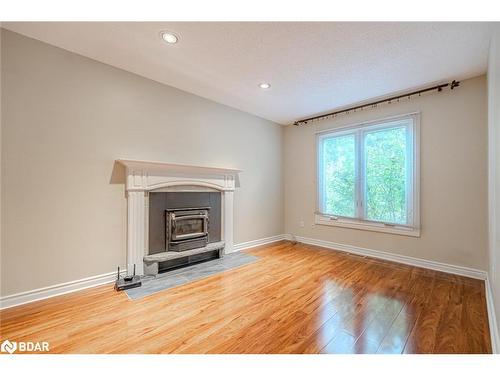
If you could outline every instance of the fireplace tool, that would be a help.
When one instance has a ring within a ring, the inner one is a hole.
[[[136,266],[134,263],[133,275],[130,276],[128,275],[124,277],[120,277],[120,268],[118,265],[117,279],[115,283],[115,290],[119,291],[133,288],[140,287],[142,284],[141,279],[139,275],[136,275]]]

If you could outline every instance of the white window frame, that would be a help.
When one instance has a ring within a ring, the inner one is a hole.
[[[324,130],[316,133],[316,159],[317,187],[315,224],[348,228],[419,237],[421,228],[420,221],[420,113],[416,112],[360,123]],[[378,129],[383,129],[401,126],[396,123],[413,120],[407,127],[411,130],[407,132],[407,154],[412,154],[412,160],[407,157],[407,171],[413,165],[413,173],[409,173],[407,181],[407,201],[408,207],[407,211],[408,219],[408,225],[401,225],[378,221],[325,214],[323,208],[323,187],[321,141],[326,138],[350,134],[355,134],[357,146],[356,165],[355,170],[357,183],[355,195],[356,217],[366,217],[366,188],[360,189],[365,184],[364,177],[364,148],[363,134]],[[363,199],[359,199],[362,194],[361,189],[365,195]]]

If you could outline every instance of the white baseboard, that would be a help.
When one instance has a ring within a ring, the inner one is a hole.
[[[298,242],[304,243],[341,251],[359,255],[371,257],[390,261],[433,270],[459,275],[482,280],[487,280],[487,273],[486,271],[460,266],[443,263],[386,252],[378,250],[364,248],[351,245],[342,244],[323,240],[297,236],[291,236]]]
[[[283,240],[289,239],[290,235],[280,234],[282,235],[278,235],[270,237],[254,240],[233,245],[233,250],[234,252],[255,247]]]
[[[0,309],[4,309],[16,306],[65,294],[113,282],[116,280],[116,271],[104,274],[90,277],[50,286],[38,289],[0,297]],[[120,271],[121,276],[126,275],[126,269]]]
[[[466,267],[453,265],[411,257],[370,249],[310,238],[290,235],[284,235],[288,239],[295,240],[295,241],[341,251],[405,264],[468,277],[485,280],[486,300],[489,325],[492,348],[493,354],[500,354],[500,341],[492,290],[489,280],[487,271],[474,269]]]
[[[485,280],[486,296],[490,329],[493,353],[499,353],[500,345],[491,288],[485,271],[447,264],[370,249],[363,248],[321,240],[291,235],[292,234],[282,234],[274,236],[255,240],[237,244],[233,246],[234,251],[239,251],[283,240],[295,241],[350,253],[382,259],[414,266]],[[111,272],[105,274],[99,275],[16,294],[0,297],[0,309],[4,309],[56,296],[113,282],[116,277],[116,272]],[[121,274],[126,275],[126,270],[122,270]]]
[[[116,277],[116,272],[111,272],[109,273],[90,277],[82,279],[46,287],[38,289],[0,297],[0,310],[33,302],[76,291],[101,285],[115,281]],[[289,238],[283,234],[275,236],[259,239],[238,244],[233,245],[233,251],[238,251],[287,239]],[[121,270],[121,276],[126,275],[126,270]]]
[[[489,323],[492,351],[495,354],[500,354],[500,343],[499,332],[497,324],[496,315],[493,296],[492,289],[489,279],[488,277],[485,283],[486,295],[487,308]]]

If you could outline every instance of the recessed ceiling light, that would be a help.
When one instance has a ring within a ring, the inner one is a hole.
[[[165,31],[161,32],[161,34],[162,39],[167,43],[172,44],[173,44],[177,43],[179,39],[178,36],[171,32]]]
[[[260,83],[259,86],[262,89],[268,89],[272,86],[268,83]]]

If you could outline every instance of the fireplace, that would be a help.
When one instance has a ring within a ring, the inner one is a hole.
[[[162,264],[187,258],[196,261],[208,253],[216,251],[220,257],[233,251],[233,199],[234,191],[238,184],[239,169],[185,165],[143,160],[118,159],[117,162],[125,166],[125,186],[127,197],[127,268],[132,269],[135,264],[138,275],[156,275]],[[206,220],[202,217],[195,220],[187,219],[177,220],[178,217],[193,215],[191,207],[196,207],[198,216],[205,214],[199,210],[209,206]],[[188,198],[188,194],[198,194],[197,203],[192,198],[188,203],[178,199],[176,204],[171,204],[169,197],[173,197],[178,193]],[[175,214],[176,231],[167,231],[168,210]],[[187,242],[203,240],[206,246],[186,250]],[[164,200],[164,204],[151,204],[154,197]],[[167,233],[171,233],[168,242],[170,246],[167,250]],[[182,239],[182,246],[178,243]]]
[[[207,246],[209,233],[208,229],[209,221],[209,207],[204,208],[185,208],[165,210],[166,220],[166,251],[174,251],[179,252]]]

